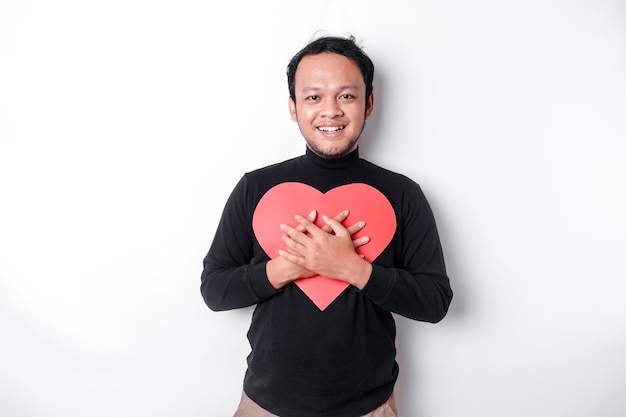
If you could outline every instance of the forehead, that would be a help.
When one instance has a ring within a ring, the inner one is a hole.
[[[336,88],[342,86],[351,86],[355,88],[365,88],[363,76],[356,62],[342,55],[325,52],[314,55],[308,55],[303,58],[298,65],[295,76],[296,89],[300,90],[304,88],[316,87],[321,88]]]

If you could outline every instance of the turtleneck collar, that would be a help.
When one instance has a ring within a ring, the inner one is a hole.
[[[305,160],[319,167],[331,170],[336,170],[343,169],[360,165],[362,161],[359,156],[359,150],[358,148],[346,155],[338,158],[322,158],[307,147],[306,149]]]

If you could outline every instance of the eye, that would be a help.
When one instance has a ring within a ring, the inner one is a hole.
[[[306,100],[309,101],[317,101],[319,98],[320,97],[316,95],[313,95],[306,97]]]
[[[339,98],[343,100],[347,100],[354,99],[355,97],[354,95],[346,93],[347,94],[341,94]]]

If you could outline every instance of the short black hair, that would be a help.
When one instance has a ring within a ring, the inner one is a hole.
[[[299,51],[290,61],[287,67],[287,74],[289,93],[291,98],[295,103],[295,73],[300,62],[305,56],[314,55],[325,52],[333,53],[341,55],[355,62],[358,66],[363,76],[366,87],[366,100],[373,91],[374,64],[370,58],[356,42],[354,36],[345,37],[331,36],[323,36],[312,41]]]

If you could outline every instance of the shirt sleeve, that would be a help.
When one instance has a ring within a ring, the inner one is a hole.
[[[433,213],[420,187],[417,185],[417,191],[410,194],[402,208],[400,228],[400,261],[396,267],[378,266],[374,260],[372,273],[368,282],[361,292],[383,308],[411,319],[435,323],[444,318],[447,313],[453,294],[446,271],[443,253]]]
[[[267,262],[254,262],[253,255],[253,250],[255,239],[251,223],[253,207],[249,201],[250,197],[247,188],[247,177],[244,175],[233,190],[225,206],[210,248],[203,261],[203,267],[200,290],[207,306],[214,311],[227,310],[251,306],[271,297],[280,292],[272,287],[267,277],[265,266]]]

